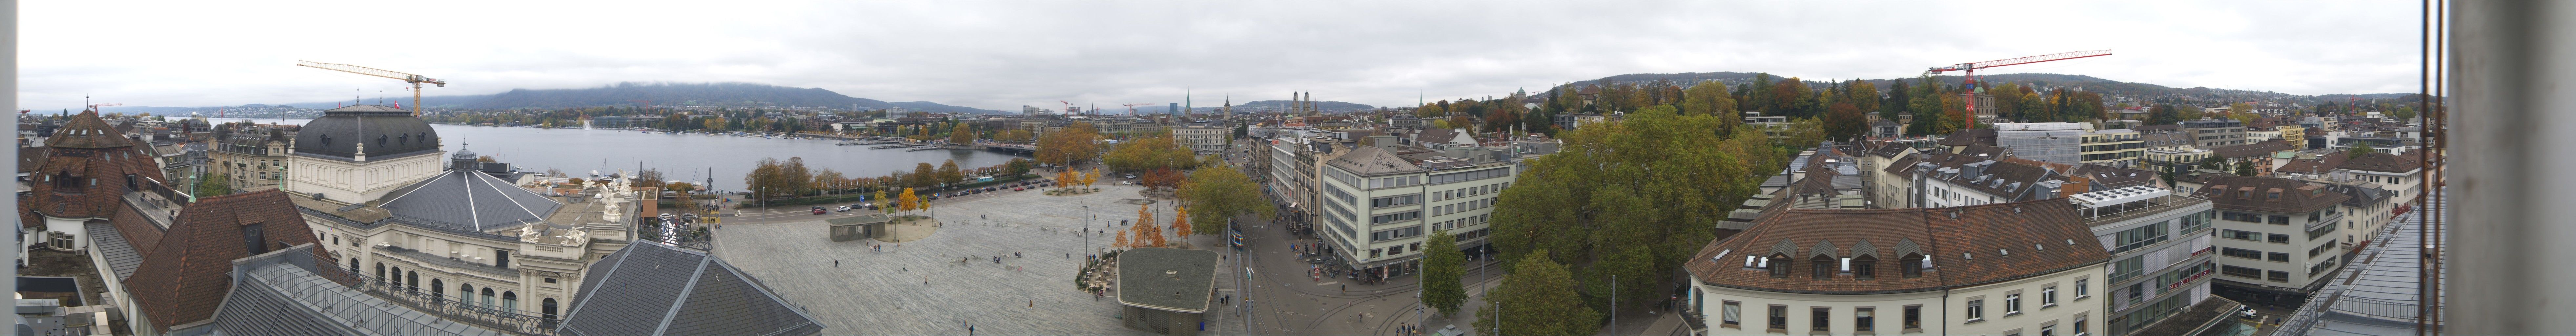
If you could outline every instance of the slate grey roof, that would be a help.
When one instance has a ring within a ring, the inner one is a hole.
[[[590,274],[584,277],[577,295],[571,302],[558,332],[565,335],[816,335],[825,327],[725,261],[700,252],[647,241],[638,241],[610,255],[592,266]]]
[[[360,143],[365,143],[365,155],[371,160],[434,153],[438,151],[438,135],[425,121],[411,115],[410,111],[383,105],[353,105],[324,111],[324,115],[304,125],[295,136],[294,150],[297,155],[353,161]]]
[[[1126,305],[1190,313],[1207,312],[1214,286],[1213,277],[1218,259],[1215,251],[1205,250],[1162,248],[1139,248],[1120,253],[1117,257],[1119,302]]]
[[[527,224],[541,221],[563,205],[533,191],[518,187],[506,181],[473,171],[451,169],[395,192],[378,205],[398,217],[429,221],[431,225],[454,225],[471,231],[482,232],[521,227]]]
[[[1409,173],[1416,173],[1426,170],[1381,148],[1372,146],[1361,146],[1346,154],[1328,161],[1327,164],[1340,168],[1360,176],[1374,176]]]
[[[138,252],[122,233],[111,222],[99,221],[89,223],[85,225],[92,238],[92,252],[102,255],[109,263],[115,273],[116,279],[124,279],[133,274],[143,260],[143,254]]]
[[[508,335],[503,332],[449,320],[365,293],[333,281],[313,271],[312,244],[307,244],[236,261],[233,286],[213,318],[209,334],[250,335]]]

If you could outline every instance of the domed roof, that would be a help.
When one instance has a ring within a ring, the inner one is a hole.
[[[415,224],[434,225],[455,229],[482,232],[519,227],[534,223],[539,223],[564,205],[535,192],[522,188],[483,173],[465,170],[449,170],[395,192],[378,206],[398,216],[410,218]]]
[[[412,115],[410,111],[383,105],[354,105],[325,111],[325,115],[304,125],[297,135],[294,148],[297,155],[353,161],[362,154],[371,159],[382,159],[437,152],[438,138],[435,130],[426,122]]]

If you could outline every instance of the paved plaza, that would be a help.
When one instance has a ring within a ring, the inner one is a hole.
[[[1090,230],[1119,230],[1118,220],[1132,220],[1137,214],[1140,187],[1104,184],[1102,192],[1072,196],[1049,196],[1036,192],[997,193],[993,196],[935,203],[935,217],[943,222],[930,236],[898,244],[869,240],[830,242],[824,218],[753,223],[726,223],[716,231],[715,253],[756,278],[827,325],[824,335],[964,335],[971,320],[977,334],[1008,335],[1030,334],[1047,335],[1084,334],[1143,335],[1119,325],[1120,308],[1114,297],[1096,299],[1074,287],[1073,280],[1085,252],[1085,236],[1074,233],[1082,229],[1085,204],[1098,219]],[[1211,303],[1208,335],[1242,335],[1242,323],[1234,305]],[[1168,200],[1153,203],[1157,224],[1168,225],[1173,217]],[[1219,297],[1235,294],[1233,278],[1218,277]],[[1089,241],[1093,251],[1107,248],[1112,238],[1094,233]],[[1201,248],[1214,248],[1217,238],[1203,234],[1188,239]],[[1230,260],[1219,269],[1219,275],[1231,274]],[[882,245],[883,252],[872,252],[870,245]]]

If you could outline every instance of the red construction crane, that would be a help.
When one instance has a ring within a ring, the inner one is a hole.
[[[1963,82],[1966,89],[1965,98],[1965,128],[1973,128],[1976,115],[1976,94],[1980,91],[1976,85],[1978,78],[1975,73],[1978,69],[2014,65],[2111,55],[2111,50],[2094,50],[2062,53],[1959,64],[1949,66],[1929,68],[1928,73],[1937,74],[1950,71],[1964,71]]]

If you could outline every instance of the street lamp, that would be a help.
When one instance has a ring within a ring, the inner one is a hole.
[[[1086,213],[1085,219],[1081,221],[1085,224],[1081,233],[1085,239],[1086,244],[1085,249],[1087,256],[1087,260],[1091,247],[1090,241],[1092,234],[1091,230],[1089,230],[1090,216],[1090,208],[1086,205],[1082,206]]]

